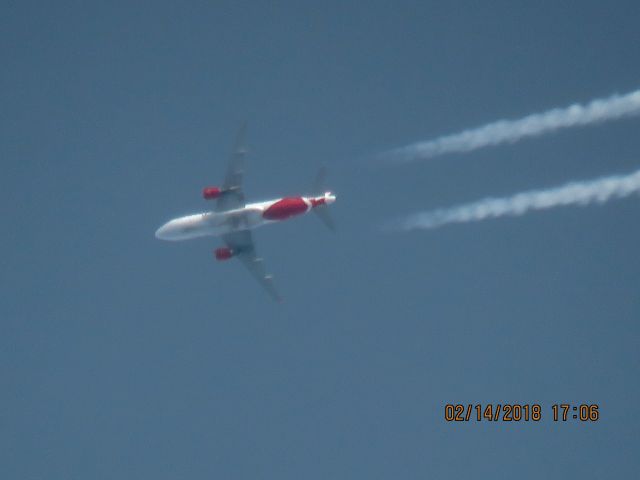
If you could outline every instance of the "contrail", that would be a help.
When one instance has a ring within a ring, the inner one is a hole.
[[[603,177],[592,181],[572,182],[562,186],[550,189],[529,191],[502,198],[488,198],[476,202],[414,214],[388,225],[390,229],[407,231],[421,229],[434,229],[450,223],[464,223],[506,216],[520,216],[532,210],[542,210],[559,206],[578,205],[584,206],[593,203],[603,203],[616,198],[623,198],[635,193],[640,193],[640,169],[627,175]]]
[[[516,142],[523,138],[535,136],[565,128],[599,123],[629,116],[640,114],[640,89],[625,95],[616,95],[603,99],[596,99],[584,105],[575,104],[565,108],[557,108],[541,113],[532,114],[518,120],[502,120],[490,123],[483,126],[444,136],[431,140],[417,143],[393,150],[384,155],[392,160],[408,162],[456,152],[467,152],[489,146]]]

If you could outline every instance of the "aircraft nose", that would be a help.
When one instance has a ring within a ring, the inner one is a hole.
[[[169,223],[167,223],[158,228],[155,233],[155,237],[162,240],[166,240],[170,239],[170,227]]]

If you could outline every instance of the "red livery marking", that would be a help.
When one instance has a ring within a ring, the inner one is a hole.
[[[230,248],[228,248],[222,247],[224,248],[219,248],[214,251],[216,259],[220,261],[229,260],[227,259],[233,258],[232,257],[234,253]]]
[[[320,197],[316,198],[312,198],[310,199],[312,206],[312,207],[316,207],[320,205],[324,205],[326,202],[324,197]]]
[[[222,193],[220,188],[216,187],[206,187],[205,189],[204,187],[202,194],[203,194],[203,198],[207,200],[214,199],[220,196],[221,192]]]
[[[292,216],[304,213],[307,211],[308,207],[307,203],[300,197],[287,197],[276,202],[267,208],[263,213],[263,218],[270,220],[284,220]]]

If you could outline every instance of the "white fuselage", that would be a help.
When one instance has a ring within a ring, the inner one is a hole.
[[[328,204],[334,202],[336,197],[328,192],[322,197],[288,197],[248,204],[241,208],[221,212],[209,211],[181,217],[173,219],[161,226],[156,232],[156,238],[174,241],[191,239],[203,236],[217,236],[236,231],[256,228],[260,226],[288,219],[295,215],[306,214],[314,207],[321,204]]]

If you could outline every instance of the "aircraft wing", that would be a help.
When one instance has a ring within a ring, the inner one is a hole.
[[[244,170],[244,161],[247,151],[245,143],[246,123],[243,123],[237,135],[224,183],[222,189],[225,193],[217,199],[216,207],[216,211],[224,211],[244,207],[245,203],[244,195],[242,189],[242,185]]]
[[[235,257],[239,259],[248,270],[274,300],[278,302],[284,301],[277,291],[274,284],[272,275],[267,274],[264,264],[263,259],[259,258],[257,255],[250,230],[242,230],[222,235],[222,237],[229,248],[236,252]]]

